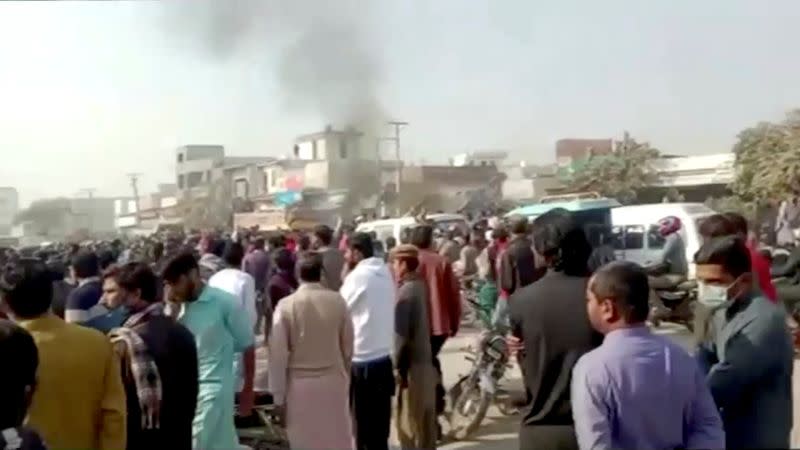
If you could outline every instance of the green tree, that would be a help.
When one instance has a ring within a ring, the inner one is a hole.
[[[780,200],[793,193],[800,191],[800,110],[793,110],[788,113],[783,121],[777,123],[763,122],[740,132],[733,148],[736,158],[737,173],[731,189],[745,202],[760,203],[772,200]]]
[[[601,155],[592,155],[588,158],[578,162],[563,176],[563,180],[568,190],[574,192],[595,191],[607,197],[615,198],[622,203],[627,204],[633,203],[638,195],[638,191],[655,181],[657,175],[650,167],[650,162],[659,156],[659,151],[648,144],[637,142],[626,131],[622,141],[615,142],[613,151],[609,154]]]

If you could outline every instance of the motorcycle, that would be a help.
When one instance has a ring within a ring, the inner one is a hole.
[[[473,363],[468,374],[461,377],[457,383],[448,391],[448,412],[447,417],[450,424],[449,437],[458,440],[465,439],[479,427],[485,417],[489,407],[493,404],[497,405],[501,413],[505,415],[513,415],[517,412],[512,403],[510,394],[500,385],[500,381],[509,367],[510,369],[508,345],[505,336],[494,330],[490,329],[482,334],[478,347],[474,353],[466,356],[467,360]]]
[[[656,294],[661,300],[667,310],[666,314],[661,314],[651,319],[653,326],[658,327],[662,321],[670,322],[680,324],[686,326],[690,332],[694,332],[694,308],[696,304],[697,296],[697,282],[694,280],[689,280],[678,284],[675,288],[666,290],[656,290]]]

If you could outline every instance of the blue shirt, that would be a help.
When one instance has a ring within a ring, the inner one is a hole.
[[[69,294],[66,301],[64,319],[69,322],[95,329],[103,333],[107,333],[112,329],[121,325],[125,319],[125,310],[121,308],[110,310],[99,302],[103,294],[102,289],[102,282],[99,278],[93,277],[80,282],[79,286]]]
[[[573,370],[571,399],[577,439],[581,450],[600,449],[653,449],[694,448],[717,449],[725,448],[725,436],[721,419],[699,367],[690,355],[677,344],[663,337],[652,334],[646,326],[614,330],[607,334],[602,345],[581,357]]]
[[[253,346],[255,341],[252,324],[243,310],[237,306],[237,299],[224,291],[206,286],[197,300],[183,304],[177,320],[193,333],[197,345],[199,389],[197,407],[193,428],[193,448],[205,450],[228,450],[238,448],[238,439],[234,423],[234,393],[236,381],[234,370],[234,354],[242,352]]]

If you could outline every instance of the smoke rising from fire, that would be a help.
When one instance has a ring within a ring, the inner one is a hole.
[[[277,51],[277,65],[270,65],[278,83],[283,107],[289,113],[316,114],[335,127],[354,127],[372,138],[381,135],[386,116],[379,94],[383,65],[380,53],[370,46],[374,31],[369,28],[376,23],[374,9],[370,1],[338,0],[334,1],[322,0],[193,0],[189,1],[164,2],[164,17],[169,36],[184,40],[186,45],[198,51],[201,56],[224,63],[231,60],[253,61],[254,68],[265,67],[259,62],[267,57],[267,50]],[[372,148],[366,141],[361,147]]]

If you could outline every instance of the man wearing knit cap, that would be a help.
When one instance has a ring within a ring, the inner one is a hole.
[[[414,245],[403,244],[394,248],[390,254],[391,267],[399,284],[398,297],[395,312],[395,345],[393,356],[398,389],[396,422],[398,439],[403,449],[421,448],[431,449],[436,447],[437,434],[435,393],[437,373],[433,365],[430,341],[430,328],[427,307],[426,285],[417,272],[419,264],[418,250]]]

